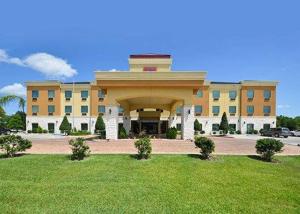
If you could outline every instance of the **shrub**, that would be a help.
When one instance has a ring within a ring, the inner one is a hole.
[[[258,131],[257,130],[253,130],[253,134],[258,134]]]
[[[47,132],[48,134],[48,130],[43,130],[42,132],[46,134]]]
[[[150,139],[149,137],[145,137],[140,139],[135,142],[135,146],[138,150],[138,158],[141,159],[146,159],[150,158],[151,152],[152,152],[152,148],[151,144]]]
[[[76,129],[74,132],[74,130],[69,133],[69,134],[73,136],[79,136],[86,135],[90,135],[91,133],[87,131],[83,130],[76,131]]]
[[[234,133],[239,134],[241,134],[241,132],[242,131],[238,130]]]
[[[8,121],[7,127],[11,129],[14,129],[18,131],[19,130],[24,130],[24,128],[25,128],[23,123],[22,118],[19,114],[14,114],[16,115],[11,116]]]
[[[231,130],[230,129],[229,134],[233,135],[231,134],[234,134],[234,132],[235,131]]]
[[[194,121],[194,130],[197,131],[201,131],[201,125],[197,119]]]
[[[7,156],[10,157],[14,157],[17,152],[21,152],[26,150],[27,149],[31,148],[32,144],[31,141],[28,140],[16,135],[10,135],[6,136],[0,137],[0,149],[4,150],[5,151]]]
[[[274,139],[270,138],[267,138],[263,139],[257,140],[256,145],[255,147],[258,154],[261,154],[263,159],[267,161],[272,161],[272,159],[275,153],[278,152],[282,152],[283,143],[279,140]]]
[[[95,133],[99,133],[101,134],[104,130],[105,132],[105,124],[101,115],[98,115],[95,126]]]
[[[82,138],[76,138],[75,140],[73,139],[70,140],[69,143],[71,146],[72,151],[71,160],[82,160],[89,155],[90,151],[89,146],[86,144],[84,139]]]
[[[119,134],[118,138],[120,139],[124,139],[128,137],[125,129],[122,125],[119,130]]]
[[[204,159],[208,159],[210,158],[210,154],[214,151],[215,147],[215,146],[214,142],[210,139],[205,137],[197,137],[195,140],[195,145],[202,150],[200,152],[201,154]]]
[[[36,130],[37,133],[43,133],[43,129],[39,126],[38,127]]]
[[[201,133],[199,134],[205,134],[205,131],[203,130],[199,132]]]
[[[30,133],[28,134],[32,133],[32,130],[28,130],[27,133]]]
[[[225,111],[222,116],[221,121],[219,128],[221,130],[223,130],[225,135],[228,133],[229,127],[227,116]]]
[[[71,130],[71,126],[67,118],[67,116],[64,116],[63,120],[59,128],[59,129],[61,132],[62,133],[66,134],[70,134]]]
[[[166,132],[166,138],[169,139],[176,139],[177,135],[177,129],[174,127],[170,127],[172,128],[168,128]]]

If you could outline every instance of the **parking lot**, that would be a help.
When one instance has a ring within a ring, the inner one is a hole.
[[[282,138],[284,137],[278,138],[275,139],[281,140],[284,144],[292,145],[296,145],[294,146],[300,145],[300,137],[289,136],[288,138]],[[244,139],[255,140],[255,141],[259,139],[266,138],[270,138],[272,137],[268,137],[257,135],[233,135],[234,138],[239,139]]]

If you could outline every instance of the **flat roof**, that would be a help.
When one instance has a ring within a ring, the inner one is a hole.
[[[151,53],[147,54],[134,54],[130,55],[131,60],[133,58],[139,58],[143,59],[148,58],[153,58],[151,59],[156,58],[171,58],[171,55],[167,54],[158,54]]]

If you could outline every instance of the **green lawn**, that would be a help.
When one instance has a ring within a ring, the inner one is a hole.
[[[244,156],[217,156],[215,161],[203,161],[193,156],[183,155],[153,155],[151,160],[139,161],[128,155],[94,155],[86,160],[79,162],[71,162],[66,155],[27,155],[10,159],[0,159],[0,213],[30,213],[34,212],[53,213],[184,213],[208,212],[213,213],[300,213],[300,157],[276,157],[281,163],[269,163]]]

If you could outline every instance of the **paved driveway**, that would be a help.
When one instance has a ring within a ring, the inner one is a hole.
[[[295,145],[300,145],[300,137],[289,136],[288,138],[282,138],[284,137],[279,138],[275,138],[281,140],[284,144]],[[234,138],[239,139],[244,139],[255,140],[255,141],[259,139],[266,138],[272,138],[270,137],[263,136],[257,135],[233,135]]]
[[[256,154],[255,149],[255,144],[256,140],[252,139],[240,139],[228,137],[211,137],[215,142],[216,146],[215,150],[215,154],[238,155],[252,155]],[[134,140],[114,140],[110,141],[104,140],[86,141],[91,148],[92,154],[132,154],[137,152],[134,146]],[[177,140],[156,139],[151,141],[152,142],[153,152],[155,154],[199,154],[199,149],[195,148],[194,143],[189,141]],[[68,143],[69,138],[62,138],[58,139],[32,139],[33,144],[32,148],[27,153],[42,154],[66,154],[71,152],[70,147]],[[281,155],[300,155],[300,146],[288,145],[286,144],[284,147],[284,151]]]

